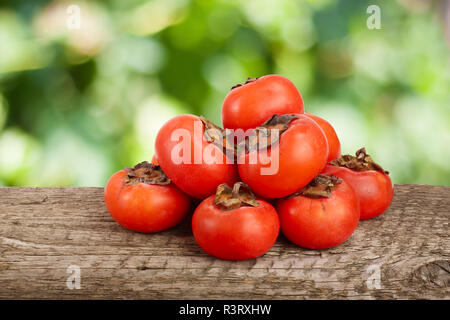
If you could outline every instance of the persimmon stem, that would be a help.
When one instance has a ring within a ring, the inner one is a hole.
[[[245,83],[239,84],[237,84],[230,89],[232,90],[236,88],[240,87],[253,82],[259,79],[258,77],[256,78],[252,78],[248,77]]]
[[[239,208],[243,206],[250,206],[255,207],[260,206],[249,186],[242,182],[238,182],[234,184],[233,188],[230,187],[225,183],[218,186],[214,202],[215,202],[215,205],[225,211],[227,211]]]
[[[126,168],[125,170],[127,174],[125,178],[125,184],[130,185],[141,183],[161,185],[167,185],[171,183],[171,180],[168,178],[159,165],[156,165],[145,161],[138,164],[132,168]]]
[[[342,184],[342,179],[335,176],[331,176],[324,174],[320,174],[314,178],[309,184],[289,197],[299,196],[299,195],[315,199],[323,197],[330,197],[332,193],[337,187],[337,185]]]
[[[248,137],[242,142],[243,146],[242,145],[238,146],[238,150],[245,150],[246,153],[256,150],[266,149],[273,145],[279,141],[280,137],[289,127],[290,122],[299,117],[295,114],[283,114],[281,115],[275,114],[271,117],[261,125],[255,128],[255,132],[252,138]],[[276,129],[278,134],[273,134]]]
[[[383,169],[380,165],[376,163],[366,151],[364,147],[356,151],[356,156],[348,155],[344,155],[337,159],[331,161],[328,163],[335,166],[344,167],[359,172],[372,170],[381,172],[385,174],[389,174],[389,172]]]

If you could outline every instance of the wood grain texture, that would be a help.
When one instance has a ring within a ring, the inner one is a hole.
[[[0,188],[0,298],[17,299],[21,298],[44,299],[56,298],[93,299],[299,299],[426,299],[431,298],[450,299],[450,246],[449,235],[450,187],[414,185],[396,185],[394,200],[389,210],[378,218],[362,222],[349,240],[336,248],[318,251],[307,250],[294,246],[281,236],[273,248],[261,258],[242,262],[220,261],[203,253],[194,241],[190,228],[190,219],[171,230],[152,235],[140,234],[126,230],[113,221],[104,207],[102,188]],[[79,266],[81,271],[81,289],[68,289],[65,282],[70,275],[67,269],[70,265]]]

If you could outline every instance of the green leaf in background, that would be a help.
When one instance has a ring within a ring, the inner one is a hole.
[[[112,172],[152,158],[157,131],[164,122],[177,114],[192,113],[203,115],[220,125],[220,110],[222,102],[231,87],[247,78],[272,73],[282,74],[294,82],[304,98],[306,110],[325,118],[336,128],[344,153],[353,153],[362,146],[390,172],[394,182],[450,185],[450,46],[449,15],[443,14],[447,1],[400,1],[290,0],[213,0],[53,1],[10,1],[0,3],[0,185],[23,185],[52,186],[56,185],[103,186]],[[377,4],[381,11],[381,30],[366,27],[368,5]],[[80,29],[68,29],[68,9],[73,4],[80,8]]]

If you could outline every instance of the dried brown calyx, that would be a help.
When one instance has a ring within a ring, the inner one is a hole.
[[[357,172],[373,170],[379,171],[385,174],[389,174],[389,172],[383,169],[379,164],[375,163],[371,157],[366,152],[365,148],[362,148],[356,151],[356,156],[348,155],[344,155],[337,159],[330,161],[329,164],[336,166],[345,167]]]
[[[202,122],[204,126],[204,136],[207,141],[212,143],[221,149],[224,154],[229,155],[235,155],[236,147],[234,141],[234,136],[228,136],[225,134],[225,130],[217,126],[213,123],[207,119],[203,117],[199,117]]]
[[[137,164],[134,168],[126,168],[125,170],[127,174],[125,178],[125,185],[132,185],[140,183],[152,184],[163,185],[167,185],[171,183],[171,181],[162,170],[159,165],[152,164],[146,161]]]
[[[250,152],[255,150],[259,150],[266,149],[278,142],[280,137],[289,127],[290,122],[299,116],[295,114],[287,114],[279,115],[275,114],[260,126],[254,129],[255,133],[248,137],[241,143],[245,143],[245,152]],[[242,149],[242,145],[238,148]]]
[[[247,206],[258,207],[259,204],[251,190],[249,186],[241,182],[238,182],[234,184],[233,188],[231,188],[226,184],[222,184],[217,187],[217,189],[214,202],[216,206],[226,211],[235,209],[239,208],[243,206]]]
[[[243,86],[249,83],[251,83],[259,79],[260,78],[252,78],[248,77],[245,83],[239,84],[236,85],[231,88],[231,90],[232,90],[239,87]]]
[[[342,179],[335,176],[331,176],[323,174],[320,174],[314,178],[309,184],[297,192],[290,196],[292,197],[300,195],[315,199],[323,197],[330,197],[332,193],[341,182],[342,184]]]

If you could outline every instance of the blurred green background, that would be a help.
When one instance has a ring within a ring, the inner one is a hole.
[[[157,130],[169,118],[182,113],[202,114],[220,125],[220,110],[223,99],[231,87],[247,78],[276,72],[294,81],[304,98],[306,110],[323,117],[333,124],[341,140],[344,153],[352,153],[364,145],[374,159],[390,171],[393,182],[450,185],[450,1],[401,0],[396,1],[270,0],[238,0],[68,1],[12,1],[0,1],[0,185],[54,186],[58,185],[103,186],[112,172],[152,158]],[[381,7],[381,30],[371,30],[365,25],[369,15],[365,9],[373,3]],[[68,6],[76,4],[80,7],[81,29],[68,29]]]

